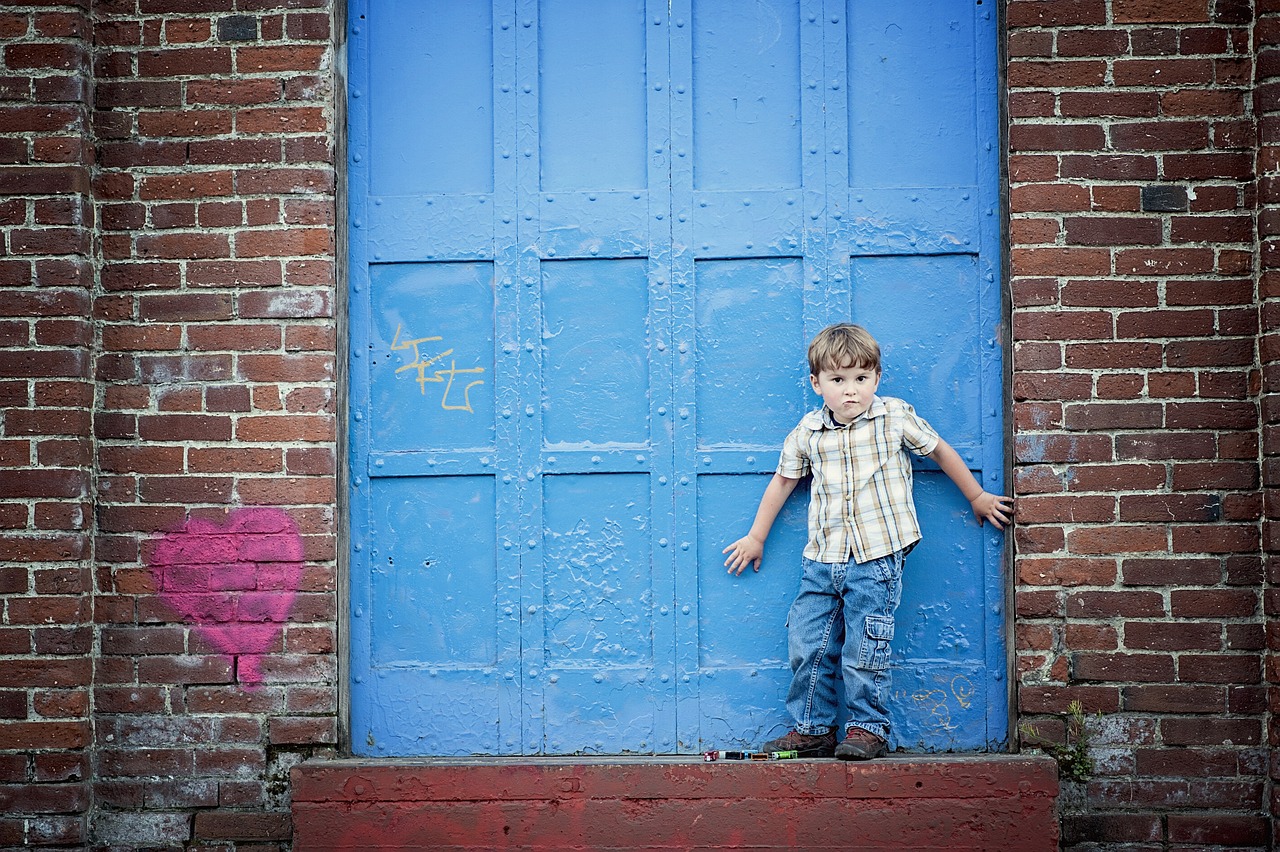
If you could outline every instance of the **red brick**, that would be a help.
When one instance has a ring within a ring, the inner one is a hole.
[[[1113,458],[1111,439],[1106,436],[1079,435],[1075,436],[1017,435],[1015,439],[1015,457],[1021,463],[1108,462]]]
[[[246,505],[256,505],[331,504],[336,498],[336,492],[333,480],[328,477],[281,477],[266,479],[241,479],[237,491],[237,496]]]
[[[1075,686],[1067,687],[1036,685],[1022,685],[1018,691],[1018,708],[1024,713],[1049,713],[1062,714],[1067,712],[1070,704],[1078,700],[1086,713],[1114,713],[1120,709],[1120,689],[1114,686]]]
[[[1113,125],[1110,132],[1112,148],[1118,151],[1172,151],[1195,150],[1209,146],[1209,124],[1202,121],[1187,121],[1177,122],[1166,120],[1139,122]]]
[[[1236,815],[1217,812],[1197,814],[1181,812],[1168,815],[1168,827],[1169,843],[1209,844],[1213,846],[1260,847],[1268,843],[1270,834],[1267,818],[1256,815]]]
[[[241,811],[216,810],[197,812],[194,827],[195,839],[249,841],[287,841],[292,835],[292,823],[289,813],[248,813]]]
[[[211,104],[233,106],[246,106],[280,102],[283,94],[280,80],[274,77],[269,79],[237,79],[219,80],[215,79],[193,80],[186,84],[186,96],[188,104],[196,105]]]
[[[233,349],[239,352],[254,352],[277,350],[281,347],[281,330],[277,327],[244,323],[221,323],[205,326],[187,326],[187,340],[188,348],[193,351],[212,351]]]
[[[1160,723],[1162,740],[1166,745],[1175,746],[1232,745],[1258,745],[1261,741],[1262,734],[1260,721],[1256,719],[1209,719],[1191,717],[1187,718],[1163,718]]]
[[[1260,547],[1259,534],[1255,524],[1227,524],[1223,523],[1210,526],[1201,526],[1191,525],[1174,527],[1172,534],[1174,551],[1181,553],[1240,553],[1257,552]]]
[[[239,110],[236,117],[236,131],[245,134],[304,133],[324,132],[329,129],[323,110],[318,107],[281,107]]]
[[[332,254],[333,242],[332,233],[327,229],[317,228],[299,229],[289,229],[258,231],[247,230],[239,233],[236,238],[236,256],[242,258],[323,255]]]
[[[1016,124],[1011,127],[1009,133],[1011,151],[1100,151],[1106,147],[1106,135],[1103,128],[1095,124],[1077,123],[1073,124]],[[1207,127],[1204,134],[1207,143]]]
[[[275,449],[248,448],[209,449],[195,448],[190,449],[189,467],[192,472],[207,473],[274,473],[282,471],[280,451]]]
[[[1144,748],[1136,750],[1137,772],[1143,776],[1189,778],[1236,775],[1238,771],[1237,751],[1225,749],[1190,748],[1184,749]]]
[[[231,51],[228,47],[203,47],[141,51],[138,55],[138,76],[143,77],[163,77],[180,76],[197,77],[209,75],[228,74],[232,72]]]
[[[1016,184],[1035,182],[1041,183],[1054,181],[1058,176],[1059,157],[1052,155],[1024,154],[1010,154],[1008,158],[1008,165],[1011,184]]]
[[[0,737],[9,749],[77,749],[86,747],[90,741],[90,730],[87,722],[40,721],[36,722],[0,722]],[[60,806],[50,805],[48,800],[40,801],[47,795],[57,795],[58,791],[54,785],[40,785],[36,790],[35,799],[25,804],[33,812],[40,812],[50,807],[61,810]],[[77,784],[75,789],[81,789]]]
[[[1065,626],[1065,637],[1066,647],[1078,651],[1092,650],[1113,651],[1119,647],[1119,634],[1115,627],[1107,625],[1080,623],[1072,623]]]
[[[1178,713],[1223,713],[1227,708],[1225,689],[1219,686],[1200,686],[1156,685],[1125,686],[1122,691],[1125,711],[1132,712]]]
[[[184,477],[150,477],[142,480],[139,495],[145,502],[155,503],[204,504],[229,503],[233,501],[234,480],[228,478],[188,476]]]
[[[1252,281],[1247,279],[1237,280],[1212,279],[1206,280],[1170,281],[1166,283],[1166,303],[1170,306],[1189,306],[1247,304],[1252,302],[1254,297],[1254,286]]]
[[[166,414],[162,415],[145,415],[138,418],[139,437],[145,440],[173,440],[180,441],[203,440],[230,440],[232,427],[230,418],[223,416]]]
[[[1010,89],[1035,88],[1053,88],[1074,87],[1089,88],[1103,85],[1107,71],[1106,62],[1090,58],[1073,61],[1043,61],[1023,60],[1011,62],[1008,68],[1007,81]]]
[[[1161,57],[1157,59],[1118,59],[1113,66],[1113,79],[1116,86],[1160,86],[1177,87],[1213,83],[1214,69],[1211,60]]]
[[[1103,246],[1159,245],[1163,238],[1163,227],[1160,220],[1153,218],[1113,217],[1069,217],[1063,221],[1068,245]]]
[[[1175,495],[1124,495],[1120,500],[1120,519],[1124,521],[1164,521],[1172,523],[1189,522],[1210,522],[1219,520],[1222,514],[1221,499],[1218,495],[1189,494]]]
[[[1200,464],[1185,464],[1175,465],[1173,469],[1173,486],[1175,490],[1199,490],[1217,488],[1247,489],[1256,487],[1258,480],[1258,466],[1250,462],[1232,462],[1228,461]]]
[[[1160,816],[1154,814],[1104,813],[1064,814],[1062,821],[1062,838],[1064,845],[1092,842],[1137,844],[1150,841],[1158,842],[1162,840],[1163,829]],[[1141,848],[1136,845],[1129,848]]]
[[[272,717],[268,722],[270,742],[274,744],[309,745],[337,743],[336,720],[331,716],[324,717]]]
[[[1103,311],[1074,310],[1070,311],[1036,312],[1022,312],[1014,315],[1014,340],[1085,340],[1110,339],[1113,334],[1113,319],[1111,314]]]
[[[1104,0],[1012,0],[1007,7],[1007,25],[1012,29],[1027,27],[1058,27],[1100,25],[1107,23],[1107,7]]]
[[[1169,154],[1164,157],[1164,178],[1171,181],[1188,180],[1207,180],[1215,178],[1243,181],[1253,178],[1253,156],[1239,153],[1195,153],[1193,154]],[[1243,242],[1248,241],[1237,236],[1231,242]]]
[[[282,158],[280,141],[264,137],[250,139],[229,139],[193,140],[187,147],[189,162],[194,165],[223,165],[280,163]],[[242,181],[237,180],[237,190],[242,193],[257,191],[245,187]]]
[[[1065,532],[1059,527],[1031,527],[1019,526],[1014,528],[1014,533],[1017,552],[1025,556],[1060,552],[1065,549]]]
[[[1172,402],[1166,404],[1166,425],[1170,428],[1235,429],[1249,429],[1256,428],[1258,424],[1258,411],[1254,403],[1240,402]]]
[[[1015,377],[1013,387],[1014,400],[1039,399],[1067,399],[1071,400],[1088,399],[1092,394],[1093,381],[1091,376],[1083,374],[1043,373],[1023,373]]]
[[[1165,654],[1082,653],[1072,654],[1072,680],[1084,681],[1121,682],[1153,682],[1166,683],[1174,680],[1174,660]]]
[[[1069,429],[1081,431],[1100,430],[1135,429],[1158,427],[1164,422],[1161,406],[1157,404],[1129,403],[1107,404],[1088,403],[1066,406],[1064,425]]]
[[[1038,497],[1020,496],[1018,500],[1018,518],[1020,522],[1033,523],[1102,523],[1115,521],[1115,498],[1110,496],[1049,495]]]
[[[1081,618],[1144,617],[1160,617],[1164,615],[1164,605],[1162,596],[1156,591],[1078,591],[1068,595],[1067,602],[1067,616]],[[1126,641],[1130,649],[1138,647]]]
[[[1154,650],[1177,651],[1199,650],[1214,651],[1222,650],[1222,625],[1210,622],[1129,622],[1124,625],[1124,642],[1126,647],[1133,650]]]
[[[1262,666],[1261,658],[1258,654],[1206,655],[1183,654],[1178,657],[1178,680],[1182,682],[1199,683],[1241,684],[1260,683],[1262,678],[1261,674]]]
[[[189,233],[157,234],[143,234],[137,238],[138,256],[168,259],[186,259],[227,257],[230,253],[229,239],[227,235],[207,232],[193,232]]]
[[[229,261],[198,261],[187,264],[187,282],[189,286],[204,287],[236,287],[257,286],[266,287],[279,286],[282,282],[282,271],[278,261],[260,261],[233,260]]]
[[[1241,589],[1207,589],[1203,590],[1172,590],[1171,595],[1171,612],[1173,616],[1193,618],[1241,618],[1254,616],[1258,610],[1258,595],[1256,591]]]
[[[1061,585],[1066,586],[1089,585],[1107,585],[1114,582],[1116,577],[1116,563],[1114,559],[1053,558],[1032,558],[1024,556],[1018,560],[1018,581],[1030,585]]]
[[[234,177],[231,171],[200,171],[171,175],[151,175],[144,177],[138,196],[144,200],[187,199],[204,199],[209,197],[226,196],[234,193]]]
[[[1084,527],[1070,531],[1067,536],[1068,549],[1073,553],[1084,555],[1098,555],[1116,553],[1162,552],[1168,549],[1168,534],[1163,526],[1155,525],[1132,525],[1116,525],[1099,528]]]
[[[1153,92],[1090,91],[1086,92],[1063,92],[1060,98],[1062,116],[1070,118],[1110,117],[1131,118],[1154,118],[1160,114],[1160,102],[1159,95]]]
[[[1155,464],[1109,464],[1105,465],[1073,465],[1068,469],[1066,477],[1067,487],[1074,492],[1148,490],[1161,488],[1165,485],[1167,474],[1164,466]]]
[[[277,71],[316,71],[321,69],[321,62],[327,51],[324,45],[274,45],[259,47],[240,46],[236,51],[236,67],[241,74]]]

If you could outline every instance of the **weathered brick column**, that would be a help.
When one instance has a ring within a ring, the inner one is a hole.
[[[1263,658],[1257,396],[1252,87],[1252,9],[1237,2],[1015,2],[1008,3],[1011,207],[1016,481],[1019,504],[1016,633],[1020,712],[1050,732],[1073,699],[1095,714],[1097,772],[1068,799],[1063,844],[1218,843],[1248,847],[1267,845]]]
[[[1274,751],[1280,744],[1280,729],[1277,725],[1276,711],[1280,706],[1280,625],[1280,597],[1276,596],[1280,580],[1280,506],[1275,500],[1280,483],[1280,327],[1280,183],[1276,183],[1280,168],[1280,2],[1260,2],[1254,36],[1257,66],[1253,108],[1258,121],[1258,143],[1256,170],[1258,177],[1258,236],[1260,251],[1259,299],[1261,307],[1260,361],[1262,372],[1262,483],[1264,488],[1263,549],[1266,571],[1267,664],[1265,668],[1269,702],[1267,742],[1272,751],[1270,763],[1270,806],[1272,838],[1280,837],[1280,803],[1275,786],[1280,770]]]
[[[94,306],[98,325],[98,518],[95,842],[124,847],[244,843],[270,849],[290,841],[288,769],[300,759],[337,743],[336,621],[336,331],[334,317],[334,75],[329,10],[324,2],[128,0],[95,4],[97,183],[101,233],[101,273]]]
[[[90,29],[86,2],[15,4],[0,9],[0,302],[0,846],[76,845],[85,841],[89,798],[90,695],[92,635],[91,586],[91,469],[90,412],[92,407],[90,302],[94,213],[90,189],[92,154],[89,136]]]

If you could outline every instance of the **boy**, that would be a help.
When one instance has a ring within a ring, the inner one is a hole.
[[[785,440],[777,470],[762,498],[753,525],[747,535],[725,548],[729,572],[739,576],[749,563],[758,572],[765,542],[780,509],[803,476],[812,474],[809,514],[809,540],[804,552],[801,586],[788,617],[788,651],[794,673],[785,703],[796,724],[790,733],[764,744],[762,751],[797,751],[802,756],[863,760],[886,755],[889,726],[886,702],[890,689],[889,658],[895,610],[900,600],[903,559],[921,537],[912,495],[912,472],[907,450],[935,461],[970,502],[976,518],[1001,530],[1013,512],[1010,498],[985,493],[956,452],[903,400],[875,396],[882,373],[878,342],[863,328],[850,324],[836,324],[821,331],[808,347],[811,387],[823,398],[823,407],[806,415]],[[834,679],[838,666],[844,677],[845,736],[837,746],[834,728],[838,706]]]

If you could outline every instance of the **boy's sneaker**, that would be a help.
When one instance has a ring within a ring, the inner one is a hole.
[[[881,757],[887,754],[887,741],[863,729],[856,727],[851,727],[843,740],[835,749],[834,753],[837,758],[844,760],[866,760]]]
[[[767,752],[796,751],[800,757],[831,757],[835,748],[836,740],[835,732],[831,731],[818,735],[806,735],[794,729],[785,735],[765,743],[760,750]]]

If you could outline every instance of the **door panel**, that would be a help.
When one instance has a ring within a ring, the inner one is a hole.
[[[799,488],[776,523],[762,571],[728,576],[720,549],[747,529],[786,433],[816,401],[807,382],[806,343],[826,323],[853,318],[879,337],[887,364],[881,393],[905,396],[957,447],[987,488],[999,491],[1004,461],[995,135],[995,24],[981,4],[762,0],[747,5],[706,0],[352,0],[349,17],[351,695],[353,751],[373,755],[682,753],[751,746],[785,729],[786,620],[805,537],[806,494]],[[1007,741],[1000,536],[974,525],[964,501],[932,464],[918,463],[916,488],[926,540],[910,555],[893,659],[897,744],[915,750],[998,748]]]

